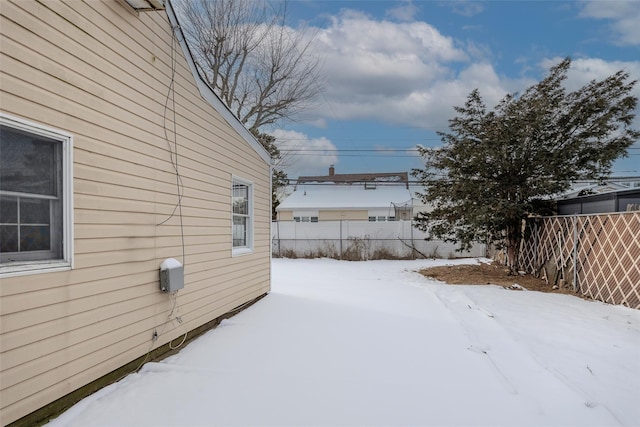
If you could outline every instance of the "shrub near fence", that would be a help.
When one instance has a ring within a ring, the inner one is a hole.
[[[442,258],[479,257],[486,256],[485,245],[476,245],[469,251],[457,252],[454,244],[436,240],[425,241],[427,235],[413,227],[412,221],[400,221],[378,222],[345,220],[341,221],[322,221],[314,223],[286,221],[273,222],[272,227],[272,252],[274,257],[289,257],[304,258],[326,257],[349,260],[390,259]]]
[[[564,216],[537,218],[528,221],[526,229],[527,238],[520,251],[521,265],[526,271],[545,278],[552,284],[569,286],[581,294],[596,300],[614,304],[622,304],[640,310],[640,211],[604,214]]]

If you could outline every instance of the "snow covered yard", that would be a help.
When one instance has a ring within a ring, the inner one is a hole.
[[[157,363],[147,363],[140,371],[90,396],[53,421],[48,426],[248,426],[267,425],[322,426],[351,425],[366,426],[636,426],[640,424],[640,311],[583,300],[571,296],[507,290],[497,286],[450,286],[427,279],[415,271],[428,266],[477,261],[471,260],[342,262],[333,260],[273,260],[273,290],[266,298],[188,345],[178,354]]]

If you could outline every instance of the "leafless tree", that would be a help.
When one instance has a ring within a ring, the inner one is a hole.
[[[304,29],[293,29],[285,25],[287,14],[287,2],[270,3],[264,0],[181,0],[178,8],[182,17],[182,25],[200,71],[223,101],[249,129],[255,131],[262,126],[273,124],[283,119],[291,119],[306,108],[322,89],[322,75],[320,59],[311,52],[312,34]]]

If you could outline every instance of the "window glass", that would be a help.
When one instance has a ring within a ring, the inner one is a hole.
[[[51,245],[50,238],[51,240],[50,227],[48,226],[20,226],[20,251],[38,251],[51,249]]]
[[[241,180],[233,179],[232,210],[233,215],[232,226],[232,242],[233,248],[251,248],[252,240],[252,221],[251,217],[252,213],[251,200],[251,184],[245,182]]]
[[[234,216],[233,221],[233,246],[238,247],[247,246],[247,218],[245,217]]]
[[[318,221],[318,217],[316,216],[310,216],[312,217],[306,216],[294,216],[293,219],[295,222],[312,223],[317,223]]]
[[[59,165],[57,165],[59,159],[56,152],[62,142],[4,126],[0,126],[0,179],[0,190],[53,196],[57,195]]]
[[[0,250],[2,253],[7,252],[18,252],[18,227],[16,226],[0,225]]]
[[[4,197],[0,196],[0,223],[8,223],[17,224],[18,212],[17,206],[18,208],[17,198],[13,197]]]
[[[33,224],[50,224],[50,214],[51,204],[50,200],[22,198],[20,200],[20,222],[24,224],[26,223]]]
[[[240,184],[234,184],[233,189],[233,214],[248,214],[248,185]]]
[[[60,260],[65,258],[63,249],[64,221],[62,184],[63,178],[63,145],[66,138],[56,139],[41,136],[36,128],[33,133],[3,124],[0,127],[0,263],[19,261]]]

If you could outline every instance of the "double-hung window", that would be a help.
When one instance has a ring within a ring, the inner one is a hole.
[[[248,253],[252,251],[253,239],[253,186],[250,182],[234,177],[233,180],[232,206],[232,231],[233,253],[236,254]]]
[[[0,115],[0,273],[16,273],[51,268],[69,268],[71,264],[71,196],[71,161],[72,139],[69,134],[4,115]]]

